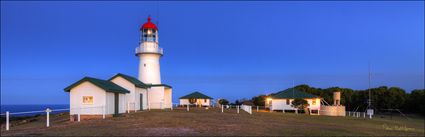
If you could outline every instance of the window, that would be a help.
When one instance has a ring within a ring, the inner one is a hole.
[[[316,100],[313,100],[312,103],[312,105],[316,105]]]
[[[289,105],[290,104],[290,100],[288,99],[286,99],[286,105]]]
[[[83,96],[83,104],[93,104],[93,96]]]
[[[204,99],[204,103],[208,102],[207,101],[207,99]]]
[[[146,67],[146,64],[144,64],[144,67]]]

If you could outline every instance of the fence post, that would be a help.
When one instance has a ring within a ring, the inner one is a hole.
[[[316,110],[318,111],[318,115],[320,115],[320,109]]]
[[[134,112],[137,112],[136,105],[135,101],[134,104]],[[140,108],[140,107],[139,106],[139,108]]]
[[[163,102],[160,102],[160,109],[163,109]]]
[[[130,106],[128,101],[127,106],[127,113],[131,113],[129,111],[129,106]]]
[[[78,117],[77,115],[78,119],[77,117],[79,123],[80,121],[80,112],[78,112]]]
[[[258,113],[259,109],[259,107],[258,105],[256,110],[257,110]]]
[[[295,109],[296,114],[298,114],[298,109]]]
[[[221,105],[221,111],[223,114],[224,110],[224,105]]]
[[[363,112],[363,118],[365,118],[366,114],[366,112]]]
[[[151,110],[150,105],[152,103],[148,103],[148,110],[150,111]]]
[[[105,112],[106,108],[105,110],[105,104],[102,108],[103,113],[102,117],[103,117],[104,120],[105,118]]]
[[[173,110],[173,103],[171,103],[171,110]]]
[[[252,113],[252,107],[249,107],[249,111],[251,115]]]
[[[189,111],[189,104],[187,104],[187,111]]]
[[[50,125],[49,114],[51,111],[48,107],[46,110],[47,115],[46,113],[46,119],[47,117],[46,122],[46,127],[49,127]]]
[[[6,131],[10,130],[9,129],[9,111],[6,111]]]
[[[239,113],[239,105],[236,106],[237,110],[238,115]]]
[[[285,109],[282,109],[282,113],[285,113]]]

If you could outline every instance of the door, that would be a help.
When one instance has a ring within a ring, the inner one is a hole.
[[[114,101],[114,106],[115,104],[114,110],[114,114],[117,115],[119,114],[119,93],[115,93],[114,98],[115,98]]]
[[[139,99],[140,103],[140,110],[143,110],[143,94],[140,94],[140,101]]]

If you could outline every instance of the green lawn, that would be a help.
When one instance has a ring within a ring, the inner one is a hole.
[[[222,114],[220,109],[192,109],[189,113],[183,108],[175,110],[156,110],[126,114],[120,117],[92,120],[87,120],[79,122],[71,122],[67,121],[68,115],[57,116],[53,116],[52,126],[48,128],[44,128],[45,122],[42,120],[12,127],[10,131],[5,131],[2,125],[1,135],[40,135],[59,136],[64,135],[68,136],[73,135],[84,135],[88,136],[99,135],[105,136],[144,135],[213,135],[228,136],[232,135],[243,136],[260,136],[269,135],[292,136],[296,135],[309,136],[345,136],[349,135],[362,136],[424,136],[424,122],[423,118],[413,118],[409,120],[395,116],[392,120],[387,118],[375,118],[371,120],[362,118],[342,117],[314,116],[299,114],[272,112],[255,112],[251,115],[241,110],[239,115],[235,109],[229,110],[225,110]]]

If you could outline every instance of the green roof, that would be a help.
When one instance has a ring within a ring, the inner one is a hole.
[[[121,93],[129,93],[131,92],[119,86],[112,82],[95,78],[88,77],[84,77],[84,78],[67,87],[64,89],[66,92],[70,92],[71,89],[79,85],[84,82],[88,81],[89,82],[106,91],[106,92]]]
[[[125,79],[133,84],[137,87],[142,88],[146,88],[149,86],[145,84],[136,78],[135,78],[131,76],[126,75],[121,73],[119,73],[117,74],[111,78],[110,77],[109,81],[119,76],[123,77]]]
[[[147,84],[148,87],[161,87],[162,86],[163,87],[172,88],[172,87],[166,84]]]
[[[293,88],[289,88],[289,89],[284,90],[277,93],[271,96],[271,98],[280,99],[280,98],[284,99],[285,98],[289,99],[300,98],[318,98],[318,96],[304,92],[297,90]]]
[[[202,99],[212,99],[212,98],[201,93],[196,91],[197,92],[194,92],[185,96],[179,98],[182,99],[187,99],[191,98]]]

